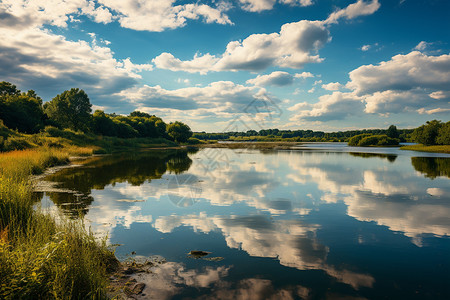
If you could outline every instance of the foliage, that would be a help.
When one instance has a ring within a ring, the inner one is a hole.
[[[378,135],[363,134],[352,137],[349,141],[347,145],[352,146],[366,147],[369,146],[387,146],[398,145],[399,143],[399,139],[393,138],[391,138],[386,135]]]
[[[73,89],[64,91],[62,94],[58,95],[49,102],[44,105],[45,112],[50,119],[54,121],[62,127],[72,129],[76,131],[80,130],[84,131],[88,131],[91,115],[91,104],[88,96],[84,91],[77,88],[71,88]]]
[[[449,121],[444,124],[441,127],[438,132],[438,135],[436,139],[436,143],[439,145],[450,145],[450,121]]]
[[[4,125],[9,128],[28,133],[35,133],[42,129],[44,124],[44,113],[42,107],[42,99],[37,96],[35,92],[31,90],[26,93],[22,93],[13,85],[7,82],[0,82],[0,119],[3,120]]]
[[[178,121],[170,123],[167,127],[167,132],[169,136],[170,137],[177,142],[181,142],[183,143],[188,141],[188,140],[192,135],[193,134],[189,126],[181,122]]]
[[[425,145],[436,145],[437,143],[437,139],[439,132],[439,130],[442,126],[443,125],[441,121],[435,120],[431,120],[433,121],[428,121],[423,125],[415,129],[412,134],[412,139],[416,142]]]
[[[104,242],[99,244],[92,233],[86,231],[83,224],[67,220],[60,216],[57,223],[54,217],[43,213],[38,209],[33,208],[33,197],[31,185],[28,179],[30,174],[40,173],[47,167],[67,162],[69,152],[65,150],[58,150],[45,148],[30,150],[16,151],[0,154],[0,299],[68,299],[97,298],[105,296],[104,291],[107,284],[107,268],[117,263],[112,252],[108,250]]]
[[[398,131],[396,126],[394,125],[392,125],[387,129],[386,134],[387,136],[391,138],[399,138],[400,135]]]
[[[361,135],[357,135],[349,139],[348,144],[350,146],[359,146],[359,144],[362,139],[370,136],[370,134],[359,134]]]
[[[425,174],[425,176],[433,179],[440,176],[445,176],[450,178],[450,161],[448,158],[420,157],[412,157],[411,162],[414,168],[421,173]]]

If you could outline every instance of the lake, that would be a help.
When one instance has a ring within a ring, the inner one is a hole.
[[[197,151],[163,150],[88,158],[82,166],[64,169],[47,177],[55,186],[37,194],[44,209],[62,211],[75,219],[82,216],[98,235],[107,235],[109,244],[118,244],[115,255],[122,260],[132,257],[162,256],[166,260],[147,279],[146,296],[158,299],[214,298],[219,299],[450,299],[450,155],[402,151],[395,148],[350,148],[346,144],[309,144],[292,150],[201,149]],[[212,252],[203,258],[189,256],[191,249]]]

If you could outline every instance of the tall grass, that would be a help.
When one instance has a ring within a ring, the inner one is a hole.
[[[58,223],[53,216],[45,214],[38,209],[33,209],[32,187],[28,177],[32,174],[38,174],[48,167],[68,162],[68,155],[78,155],[86,153],[86,149],[56,149],[46,147],[42,148],[0,153],[0,299],[60,299],[105,298],[105,289],[107,285],[107,269],[117,264],[114,254],[107,248],[105,242],[99,243],[91,232],[87,231],[81,221],[68,220],[63,217],[58,218]]]

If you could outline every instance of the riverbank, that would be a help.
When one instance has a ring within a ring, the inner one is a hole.
[[[30,176],[40,174],[46,169],[55,166],[68,164],[70,156],[88,155],[92,153],[93,147],[74,147],[57,149],[48,147],[0,153],[0,299],[31,298],[54,299],[89,298],[105,298],[108,285],[108,273],[120,266],[114,255],[114,251],[106,245],[106,240],[100,242],[94,237],[93,233],[86,230],[82,220],[70,220],[64,216],[46,214],[37,207]]]
[[[443,153],[445,153],[450,154],[450,145],[437,145],[427,146],[420,144],[416,144],[418,145],[409,145],[400,147],[401,150],[408,150],[424,152]]]

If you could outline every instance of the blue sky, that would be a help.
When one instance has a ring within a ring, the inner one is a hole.
[[[0,5],[0,80],[10,81],[23,90],[34,89],[46,102],[66,89],[77,87],[87,92],[95,109],[127,114],[134,110],[141,110],[162,117],[166,122],[180,120],[190,125],[194,131],[257,130],[264,128],[307,129],[330,131],[363,128],[387,128],[391,123],[403,128],[415,127],[431,119],[449,120],[450,112],[450,0],[215,0],[206,1],[140,0],[1,0]]]

